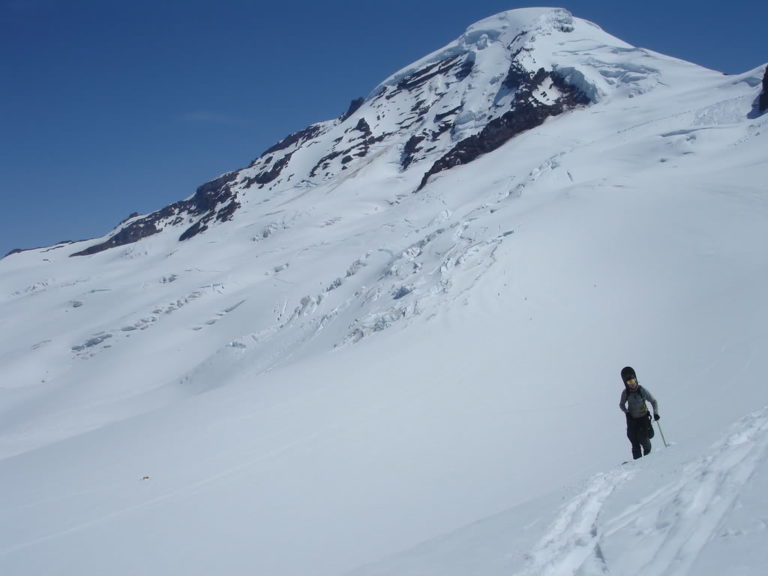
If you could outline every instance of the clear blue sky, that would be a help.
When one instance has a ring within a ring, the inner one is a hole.
[[[197,186],[223,173],[246,165],[277,140],[307,125],[343,114],[352,98],[363,96],[393,72],[458,37],[473,22],[503,10],[542,4],[491,0],[282,1],[194,0],[0,0],[0,256],[14,248],[28,248],[103,235],[131,212],[147,213],[193,194]],[[626,41],[728,73],[744,72],[768,61],[768,1],[738,0],[717,3],[688,0],[651,0],[637,1],[575,0],[556,3]]]

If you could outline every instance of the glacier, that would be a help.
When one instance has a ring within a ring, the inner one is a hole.
[[[758,110],[764,67],[729,76],[626,43],[562,9],[535,8],[506,12],[474,24],[462,37],[389,77],[341,118],[319,122],[273,146],[248,166],[210,181],[193,196],[153,214],[132,216],[102,238],[13,253],[0,260],[0,572],[4,574],[237,574],[324,575],[443,574],[761,574],[765,564],[768,403],[760,362],[767,351],[768,201],[765,190],[767,117]],[[650,457],[622,464],[630,455],[618,402],[621,367],[630,363],[658,399],[668,449],[656,437]],[[556,112],[471,156],[466,151],[511,113],[555,108]]]

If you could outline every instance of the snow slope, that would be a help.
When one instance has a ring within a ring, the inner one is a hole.
[[[419,546],[396,557],[352,572],[355,576],[435,574],[509,574],[532,575],[595,574],[713,574],[759,574],[768,557],[764,544],[768,523],[768,506],[759,489],[768,481],[766,459],[768,444],[768,412],[763,408],[738,421],[704,455],[682,463],[675,449],[642,461],[595,474],[564,494],[559,508],[548,501],[527,503]]]
[[[181,243],[170,220],[159,234],[89,256],[69,257],[94,241],[14,254],[0,261],[0,574],[7,574],[526,574],[757,574],[763,571],[768,512],[761,496],[766,485],[767,399],[760,363],[767,351],[768,205],[765,188],[767,119],[754,113],[762,69],[730,77],[627,45],[586,22],[555,9],[512,11],[473,25],[461,39],[385,81],[349,119],[321,124],[325,131],[293,144],[285,173],[261,189],[245,185],[261,165],[239,171],[234,190],[241,207],[232,217]],[[468,164],[435,174],[418,193],[416,187],[435,158],[494,116],[498,83],[511,62],[502,48],[525,36],[522,54],[540,65],[558,65],[592,92],[593,103],[556,116]],[[453,53],[474,54],[473,73],[449,86],[439,74],[418,90],[437,90],[433,107],[462,101],[464,118],[405,169],[400,160],[411,131],[400,124],[413,91],[386,99],[380,90]],[[620,368],[634,365],[642,383],[657,396],[669,450],[656,437],[651,457],[621,466],[630,453],[618,405]],[[391,133],[344,166],[333,156],[324,172],[308,173],[334,146],[351,145],[360,118],[366,118],[372,134]]]

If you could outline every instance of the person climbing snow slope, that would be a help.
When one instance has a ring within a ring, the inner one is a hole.
[[[648,390],[640,386],[635,371],[632,367],[627,366],[621,370],[621,377],[624,384],[624,389],[621,394],[619,407],[626,414],[627,428],[627,436],[631,443],[633,459],[637,459],[651,452],[651,439],[654,434],[650,413],[646,402],[650,402],[653,408],[653,419],[659,421],[658,402]]]

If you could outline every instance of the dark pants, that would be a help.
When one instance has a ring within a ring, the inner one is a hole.
[[[627,436],[631,443],[632,447],[632,454],[634,459],[638,459],[642,456],[649,454],[651,451],[651,442],[649,436],[649,430],[651,425],[648,416],[643,416],[639,418],[633,418],[627,414]]]

